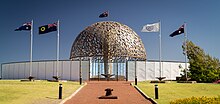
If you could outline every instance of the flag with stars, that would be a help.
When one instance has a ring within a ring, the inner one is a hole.
[[[53,31],[57,31],[57,23],[52,23],[54,24],[50,24],[42,26],[39,27],[39,34],[43,34],[48,33]]]
[[[173,36],[179,35],[183,33],[184,33],[184,25],[182,25],[182,26],[171,34],[170,33],[170,37],[175,37]]]
[[[109,14],[108,11],[107,11],[103,12],[103,13],[99,15],[99,19],[100,18],[108,17]]]
[[[31,28],[32,23],[30,22],[26,22],[28,23],[25,23],[21,26],[18,28],[14,30],[16,31],[20,31],[25,30],[30,31],[32,27]]]

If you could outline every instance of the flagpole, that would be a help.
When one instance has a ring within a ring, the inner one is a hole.
[[[162,72],[161,63],[161,21],[159,20],[160,31],[159,32],[159,66],[160,70],[159,68],[160,72],[160,79],[162,77],[162,73],[161,70]]]
[[[187,34],[186,23],[184,23],[184,41],[185,45],[184,43],[185,51],[185,69],[186,79],[187,81],[187,44],[186,46],[187,38]]]
[[[31,34],[30,38],[31,42],[30,51],[30,71],[29,75],[31,78],[32,74],[32,53],[33,39],[33,19],[31,22],[31,31],[30,36]]]
[[[58,74],[59,64],[59,19],[57,23],[57,29],[58,27],[57,32],[57,66],[56,75],[58,78]]]

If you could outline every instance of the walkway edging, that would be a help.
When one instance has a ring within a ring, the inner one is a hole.
[[[137,91],[145,98],[151,102],[153,103],[151,104],[158,104],[156,101],[148,96],[140,89],[135,85],[132,84],[134,83],[131,83],[132,87],[133,85]]]
[[[86,81],[85,84],[78,89],[70,96],[61,101],[60,104],[64,104],[66,101],[70,99],[78,93],[83,87],[87,85]]]

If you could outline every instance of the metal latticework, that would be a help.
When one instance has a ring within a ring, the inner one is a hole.
[[[101,61],[108,62],[112,62],[122,60],[146,60],[146,52],[143,44],[140,38],[132,29],[125,25],[117,22],[109,21],[105,21],[101,22],[98,22],[90,26],[89,26],[78,35],[73,44],[72,47],[70,55],[70,59],[75,60],[73,59],[77,59],[80,57],[85,59],[89,57],[91,57],[94,59],[100,59]]]

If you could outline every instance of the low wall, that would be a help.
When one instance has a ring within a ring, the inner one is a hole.
[[[135,77],[135,67],[136,65],[137,77],[138,81],[151,80],[155,80],[157,79],[155,78],[160,76],[159,63],[158,61],[146,61],[148,62],[142,61],[137,61],[135,66],[135,61],[129,61],[128,64],[128,79],[129,81],[133,81]],[[28,77],[30,73],[29,66],[30,68],[29,62],[14,62],[12,63],[5,63],[1,65],[2,69],[1,70],[1,78],[4,79],[24,79]],[[56,67],[57,62],[55,60],[51,61],[36,61],[32,62],[32,66],[33,66],[32,70],[32,74],[35,78],[36,79],[45,80],[49,80],[53,79],[52,76],[56,75],[57,69],[57,65]],[[59,61],[58,75],[64,80],[79,80],[79,61],[75,61],[65,60],[63,61]],[[183,62],[162,62],[162,68],[161,73],[163,77],[166,77],[166,80],[174,80],[177,78],[176,77],[180,76],[181,71],[185,65],[185,63]],[[89,72],[91,65],[89,61],[82,61],[82,72],[83,80],[89,80],[90,73]]]

